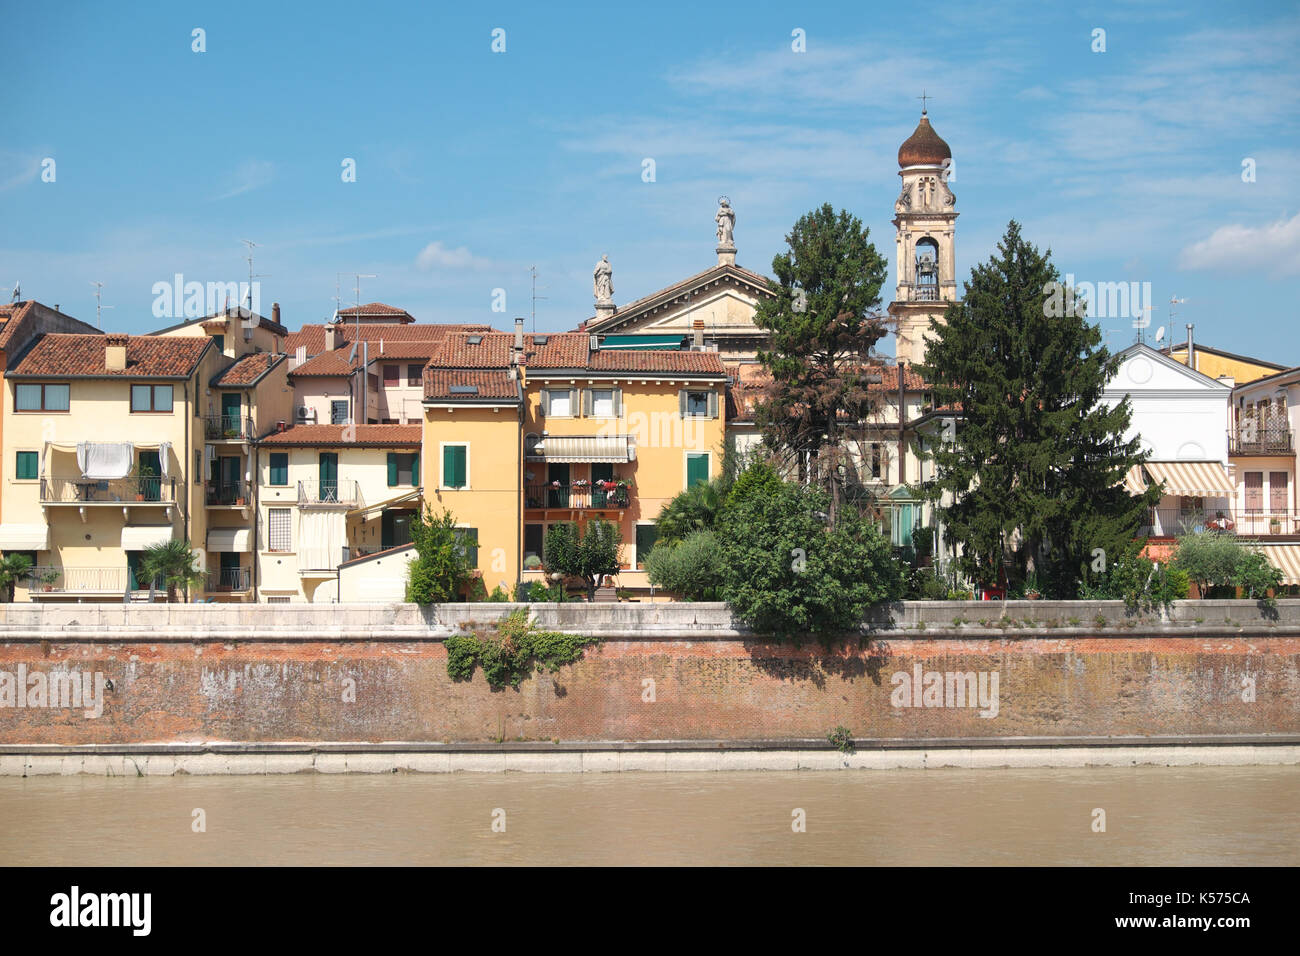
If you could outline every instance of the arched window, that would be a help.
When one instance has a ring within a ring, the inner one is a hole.
[[[916,257],[915,266],[915,298],[919,301],[939,301],[938,274],[938,244],[932,238],[924,238],[917,243],[915,253]]]

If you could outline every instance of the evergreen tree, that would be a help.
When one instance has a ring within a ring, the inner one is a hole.
[[[886,328],[877,310],[881,303],[880,290],[886,278],[886,262],[875,250],[861,221],[843,210],[836,214],[829,203],[799,218],[786,240],[790,250],[773,258],[772,269],[778,281],[768,283],[774,297],[758,304],[754,324],[771,332],[771,349],[759,351],[758,358],[775,380],[769,394],[755,412],[767,445],[795,456],[801,478],[816,482],[829,492],[832,515],[841,496],[846,456],[845,432],[855,436],[857,424],[868,418],[872,405],[868,389],[870,373],[863,367]]]
[[[1118,369],[1118,361],[1101,343],[1100,329],[1086,320],[1084,307],[1063,284],[1049,257],[1021,238],[1020,226],[1012,220],[993,257],[973,269],[961,302],[950,304],[920,371],[932,385],[936,407],[957,404],[962,412],[954,432],[931,449],[939,474],[927,493],[937,502],[946,491],[954,497],[942,510],[948,541],[963,544],[962,569],[984,583],[996,583],[1003,567],[1014,584],[1032,571],[1048,597],[1074,597],[1081,579],[1132,550],[1133,538],[1160,493],[1156,487],[1135,498],[1121,484],[1128,470],[1145,459],[1137,440],[1124,440],[1132,409],[1127,399],[1112,408],[1100,403],[1101,393]]]

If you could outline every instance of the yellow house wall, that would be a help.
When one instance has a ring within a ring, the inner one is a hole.
[[[1222,376],[1232,376],[1238,385],[1276,374],[1278,369],[1237,359],[1232,359],[1197,349],[1195,361],[1196,370],[1212,378],[1218,378]],[[1186,365],[1187,354],[1185,346],[1180,349],[1173,350],[1171,357],[1182,364]]]
[[[456,406],[452,408],[426,407],[424,411],[424,440],[425,458],[422,474],[425,501],[436,515],[448,508],[460,526],[478,528],[478,566],[488,592],[500,585],[510,593],[518,577],[522,539],[522,438],[517,407]],[[442,445],[460,443],[469,445],[466,477],[469,486],[461,490],[442,487]]]

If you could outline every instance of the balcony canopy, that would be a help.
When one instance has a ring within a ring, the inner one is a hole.
[[[121,548],[125,551],[141,551],[160,544],[164,544],[172,539],[173,535],[172,525],[151,525],[127,526],[122,529],[121,538]]]
[[[1233,486],[1223,465],[1216,461],[1178,461],[1174,462],[1148,462],[1143,465],[1153,484],[1165,482],[1164,493],[1168,495],[1220,498],[1232,498],[1234,494]]]
[[[526,454],[529,459],[544,461],[548,463],[623,463],[635,460],[635,446],[629,435],[608,436],[549,436],[529,447]]]
[[[1261,549],[1269,563],[1283,571],[1282,585],[1295,585],[1300,584],[1300,545],[1285,545],[1281,546],[1268,546]]]
[[[42,459],[41,475],[46,475],[45,463],[51,450],[73,452],[82,477],[90,479],[108,480],[122,478],[132,473],[135,466],[135,452],[142,450],[158,450],[162,477],[168,477],[170,442],[145,443],[117,442],[45,442],[45,454]]]
[[[50,549],[49,536],[49,528],[47,524],[31,524],[5,523],[0,525],[0,551],[44,551]]]
[[[213,528],[208,531],[207,540],[207,551],[217,553],[244,553],[252,550],[252,538],[250,529],[242,528]]]

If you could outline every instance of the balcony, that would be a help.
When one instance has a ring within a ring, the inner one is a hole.
[[[206,483],[205,497],[207,506],[234,506],[239,507],[247,505],[251,499],[247,482],[240,480],[231,482],[210,482]]]
[[[111,595],[120,597],[126,593],[131,582],[129,569],[125,567],[85,567],[61,568],[50,566],[33,566],[28,570],[23,582],[34,600],[43,595],[57,596],[80,595]]]
[[[1151,537],[1174,537],[1182,534],[1204,531],[1219,531],[1247,537],[1277,535],[1286,536],[1300,536],[1300,512],[1293,509],[1226,509],[1209,512],[1186,512],[1176,508],[1155,508],[1147,521],[1139,530],[1139,534]]]
[[[358,482],[354,480],[334,480],[320,481],[298,481],[298,507],[340,507],[355,508],[364,505]]]
[[[49,477],[41,479],[40,500],[43,505],[78,505],[164,504],[169,505],[175,502],[175,479],[170,477],[130,475],[119,479],[91,479],[83,477]]]
[[[205,439],[209,441],[247,441],[253,438],[253,423],[251,418],[244,418],[238,415],[209,415],[203,417]]]
[[[212,593],[235,593],[248,591],[251,587],[251,571],[247,568],[223,568],[208,575],[207,590]]]
[[[526,486],[525,508],[541,509],[546,508],[584,510],[623,509],[629,507],[630,487],[620,486],[608,490],[588,483],[554,483]]]
[[[1236,429],[1229,431],[1229,454],[1240,456],[1257,456],[1292,455],[1295,450],[1293,430],[1289,428],[1286,420],[1280,417],[1267,419],[1261,422],[1257,419],[1248,417],[1240,422]]]

